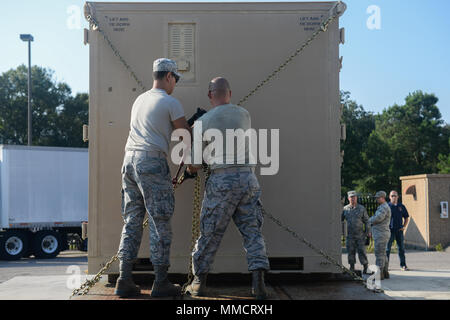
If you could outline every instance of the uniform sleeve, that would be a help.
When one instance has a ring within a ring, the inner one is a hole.
[[[385,219],[387,214],[387,210],[386,210],[380,206],[375,213],[376,214],[369,219],[369,223],[373,225],[379,224],[381,222]]]
[[[181,104],[177,99],[173,99],[173,101],[170,105],[169,112],[171,121],[174,121],[185,116],[184,110]]]
[[[341,214],[341,221],[343,222],[345,219],[345,211],[343,210]]]
[[[403,205],[402,205],[404,210],[403,211],[402,215],[404,219],[405,218],[408,218],[409,216],[409,214],[405,206]]]
[[[365,207],[363,207],[363,209],[362,220],[365,226],[365,230],[366,236],[370,231],[369,217],[367,211]]]

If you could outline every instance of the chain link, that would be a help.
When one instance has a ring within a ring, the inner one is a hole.
[[[193,199],[192,225],[191,234],[191,241],[190,252],[192,253],[195,247],[196,242],[200,235],[200,214],[201,208],[200,204],[201,200],[201,192],[200,194],[201,180],[200,175],[197,174],[195,179]],[[191,259],[189,259],[188,271],[188,277],[187,281],[182,288],[182,292],[185,293],[187,287],[192,281],[194,276],[193,273],[193,269]]]
[[[92,279],[87,279],[79,288],[72,291],[72,295],[70,296],[82,295],[86,295],[95,284],[100,281],[103,275],[110,267],[114,262],[118,260],[118,253],[119,255],[118,251],[100,270]],[[149,220],[147,217],[143,223],[142,228],[144,229],[148,226]]]
[[[114,54],[118,57],[120,61],[129,72],[132,77],[137,83],[143,91],[147,91],[147,89],[142,82],[137,76],[131,67],[121,55],[117,49],[110,40],[104,31],[100,27],[98,22],[95,17],[95,15],[90,3],[88,1],[86,5],[88,12],[85,16],[93,30],[97,30],[103,37],[106,42],[109,46]]]
[[[292,54],[277,68],[254,88],[249,94],[239,101],[239,105],[244,104],[250,97],[254,95],[280,72],[295,58],[313,41],[317,38],[320,33],[327,31],[329,26],[339,15],[336,7],[342,3],[339,0],[331,10],[335,13],[321,23],[320,27]],[[355,273],[341,264],[336,260],[298,234],[264,209],[261,204],[262,213],[277,225],[305,245],[317,253],[322,256],[332,264],[351,276],[355,280],[365,284],[364,279],[360,277]],[[191,246],[190,250],[193,251],[197,240],[200,235],[200,224],[201,196],[200,191],[201,179],[198,174],[195,180],[193,202]],[[130,73],[133,78],[145,92],[146,88],[133,71],[130,66],[120,54],[99,25],[93,14],[93,10],[88,2],[87,5],[89,12],[86,17],[93,29],[99,31],[111,49]],[[91,280],[87,280],[77,289],[73,290],[72,295],[85,295],[100,280],[102,276],[119,257],[117,252],[101,269]],[[188,280],[183,286],[183,292],[185,292],[186,288],[191,282],[193,278],[193,273],[191,259],[189,259],[188,276]],[[181,176],[174,187],[174,189],[185,180]],[[204,168],[206,175],[206,182],[210,173],[208,169]],[[143,228],[148,226],[148,217],[143,224]]]
[[[312,42],[317,38],[319,34],[327,31],[330,24],[338,17],[339,17],[339,13],[337,9],[339,5],[341,5],[342,1],[338,1],[332,9],[333,14],[322,22],[320,26],[306,41],[277,68],[271,73],[262,81],[256,85],[256,87],[252,90],[243,98],[239,101],[238,105],[242,106],[250,97],[254,95],[265,85],[269,82],[279,73],[307,47]]]
[[[348,274],[353,277],[354,280],[362,282],[365,285],[364,279],[351,270],[345,267],[332,257],[327,254],[322,250],[314,245],[303,237],[302,237],[290,228],[282,223],[282,222],[271,214],[266,211],[261,204],[262,213],[266,216],[277,225],[298,240],[317,253],[322,256],[332,264],[342,270],[343,272]]]

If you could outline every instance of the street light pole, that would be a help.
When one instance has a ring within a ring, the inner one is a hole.
[[[32,35],[28,34],[20,34],[20,39],[26,42],[28,42],[28,146],[32,146],[32,119],[31,100],[31,42],[35,40],[34,39]]]
[[[28,41],[28,146],[32,146],[32,120],[31,101],[31,41]]]

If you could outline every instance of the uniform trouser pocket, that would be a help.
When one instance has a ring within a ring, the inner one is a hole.
[[[263,215],[262,214],[262,205],[259,199],[261,194],[259,187],[245,190],[233,216],[234,223],[240,232],[243,238],[243,243],[247,258],[248,268],[251,271],[259,269],[269,270],[269,264],[266,251],[266,247],[264,238],[262,234]]]
[[[136,258],[139,250],[142,237],[143,226],[142,226],[146,211],[142,195],[136,182],[133,177],[132,167],[125,162],[122,171],[122,188],[121,192],[122,200],[122,216],[124,223],[122,230],[119,248],[119,260],[130,262]]]
[[[374,239],[374,251],[376,259],[376,265],[380,267],[381,271],[383,269],[386,263],[387,259],[386,250],[388,241],[388,237],[386,236],[385,238],[381,239]]]
[[[364,265],[368,263],[367,257],[366,253],[365,238],[347,238],[346,246],[347,248],[348,260],[349,264],[355,264],[356,262],[356,253],[358,253],[358,257],[361,264]]]
[[[173,216],[175,200],[174,197],[173,189],[170,185],[170,182],[162,184],[158,183],[154,183],[153,175],[145,175],[140,177],[141,187],[144,198],[145,207],[149,217],[150,259],[153,265],[169,265],[170,248],[172,239],[171,218]],[[156,181],[164,181],[165,177],[156,177]]]

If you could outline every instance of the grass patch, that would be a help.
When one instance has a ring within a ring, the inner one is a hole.
[[[366,253],[374,253],[374,241],[372,237],[368,246],[366,246]],[[394,239],[394,241],[391,248],[391,253],[398,253],[398,247],[396,242]],[[341,238],[342,242],[342,247],[344,248],[346,247],[345,238],[343,237]],[[442,247],[440,244],[437,246],[441,246],[441,251],[443,251]],[[435,249],[438,251],[440,251],[436,249],[438,248]]]

